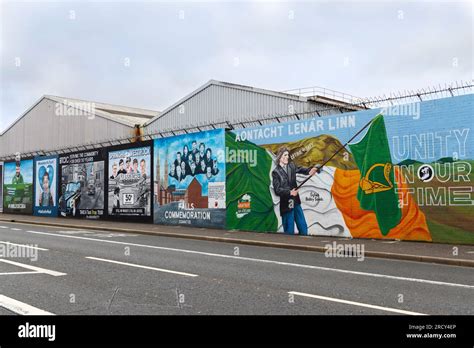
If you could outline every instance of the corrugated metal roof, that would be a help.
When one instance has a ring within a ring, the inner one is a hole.
[[[97,102],[65,97],[46,95],[45,97],[66,105],[71,104],[77,104],[79,109],[82,103],[94,104],[95,115],[105,117],[111,120],[115,120],[129,126],[134,126],[137,124],[141,125],[151,119],[159,115],[159,111],[145,109]]]
[[[257,88],[249,86],[214,80],[210,80],[200,87],[179,100],[163,111],[158,115],[144,124],[144,126],[151,124],[157,120],[163,117],[172,110],[178,107],[187,101],[211,86],[216,86],[225,87],[237,90],[280,98],[296,101],[307,102],[307,97],[302,97],[292,94]]]
[[[210,80],[205,84],[178,101],[165,110],[159,115],[148,121],[144,124],[145,134],[152,136],[160,133],[185,129],[192,132],[201,130],[210,125],[217,127],[225,127],[230,124],[236,126],[244,122],[258,122],[262,120],[279,116],[300,114],[302,118],[310,117],[312,113],[329,114],[356,110],[352,105],[340,101],[327,98],[315,99],[288,93],[274,91],[214,80]]]
[[[0,157],[9,156],[17,152],[24,154],[58,150],[79,146],[86,146],[116,139],[123,139],[134,135],[135,131],[132,123],[112,117],[105,112],[96,110],[92,113],[86,107],[85,111],[68,106],[63,108],[64,104],[58,102],[48,97],[43,97],[36,103],[0,136]]]
[[[4,131],[0,136],[3,153],[33,151],[36,143],[49,144],[55,148],[94,142],[111,140],[129,136],[136,125],[143,125],[145,134],[158,136],[179,134],[183,130],[190,132],[211,129],[215,127],[226,127],[230,124],[238,128],[244,123],[251,122],[256,125],[264,123],[275,122],[273,116],[280,116],[282,121],[290,119],[311,117],[313,113],[323,115],[351,110],[350,104],[346,106],[343,102],[317,96],[311,98],[288,93],[274,91],[214,80],[213,79],[179,100],[161,113],[157,111],[66,97],[47,95],[43,96]],[[85,115],[87,119],[95,119],[94,123],[86,122],[84,118],[59,116],[80,116]],[[36,126],[38,122],[49,125],[45,129]],[[327,110],[327,106],[337,106],[336,111]],[[40,145],[44,149],[51,146]],[[24,117],[31,113],[31,118]]]

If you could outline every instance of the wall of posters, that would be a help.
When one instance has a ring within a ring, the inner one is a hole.
[[[18,157],[16,161],[8,162],[4,163],[3,195],[3,209],[4,213],[11,213],[32,214],[33,210],[33,159],[21,159]]]
[[[118,218],[133,219],[143,221],[152,221],[152,202],[153,198],[152,181],[152,154],[153,144],[151,141],[141,143],[132,147],[128,146],[109,148],[108,155],[108,216],[111,218]]]
[[[265,231],[309,235],[325,235],[345,237],[415,240],[456,243],[474,244],[474,211],[473,188],[474,141],[472,130],[472,111],[474,107],[474,94],[336,115],[242,129],[226,132],[227,229]],[[370,126],[333,157],[337,150],[370,121]],[[312,167],[331,159],[318,174],[311,171]],[[296,191],[296,186],[309,180]]]
[[[474,211],[473,188],[474,141],[471,127],[474,98],[473,94],[389,107],[225,131],[218,129],[114,147],[32,159],[21,159],[0,163],[1,198],[4,213],[17,213],[69,217],[122,219],[168,225],[177,225],[307,235],[430,241],[447,243],[474,244]],[[351,138],[366,125],[363,131],[353,139]],[[317,166],[327,161],[320,171]]]
[[[3,169],[4,163],[0,161],[0,213],[3,212]]]
[[[73,217],[94,219],[103,218],[106,209],[105,190],[105,150],[100,150],[92,150],[67,154],[59,156],[60,191],[59,206],[59,215],[65,217]]]
[[[35,183],[34,187],[35,193],[35,202],[33,211],[34,215],[41,216],[52,216],[56,217],[58,214],[58,198],[57,194],[58,180],[58,156],[50,156],[48,157],[36,157],[34,160]]]
[[[206,227],[225,228],[225,141],[223,128],[209,131],[188,134],[167,138],[156,139],[154,143],[154,162],[155,170],[154,193],[154,222],[158,224],[183,225]]]

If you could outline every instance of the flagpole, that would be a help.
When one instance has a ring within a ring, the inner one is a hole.
[[[317,173],[320,173],[321,169],[331,160],[343,149],[353,140],[365,129],[372,123],[373,119],[372,119],[362,128],[352,137],[343,145],[335,152],[333,154],[330,158],[325,161],[318,167],[318,165],[315,165],[314,168],[317,168]],[[308,176],[305,180],[296,187],[296,190],[300,189],[312,176]]]

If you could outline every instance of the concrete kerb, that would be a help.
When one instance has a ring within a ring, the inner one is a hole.
[[[127,233],[136,233],[146,235],[151,235],[168,237],[189,239],[210,241],[237,244],[286,249],[315,252],[326,252],[327,248],[320,246],[314,246],[293,244],[272,242],[212,236],[197,235],[169,232],[164,232],[145,230],[134,230],[112,227],[77,225],[57,223],[31,221],[18,219],[4,219],[0,218],[0,221],[18,223],[56,227],[64,227],[76,229],[93,230]],[[436,257],[394,253],[371,251],[365,251],[363,256],[368,257],[411,261],[449,265],[453,266],[474,267],[474,260],[444,258]]]

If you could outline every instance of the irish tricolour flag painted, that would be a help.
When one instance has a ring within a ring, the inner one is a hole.
[[[357,196],[361,209],[375,211],[377,220],[381,233],[385,236],[394,227],[398,225],[402,216],[400,206],[399,198],[397,193],[393,167],[385,126],[383,115],[379,114],[373,119],[365,136],[358,143],[348,144],[361,174]]]

